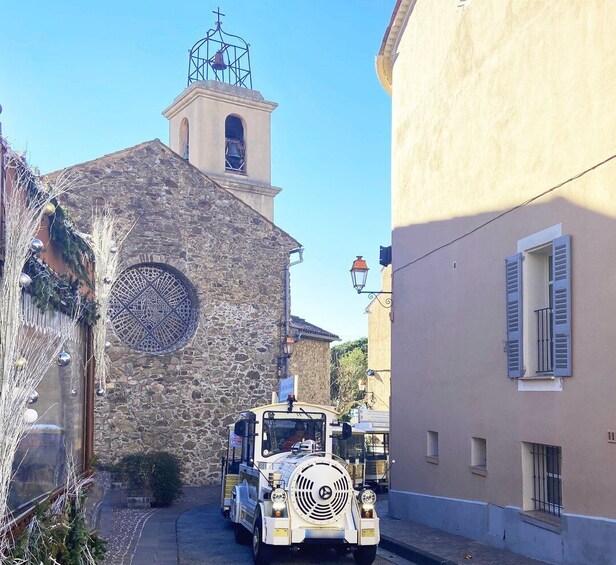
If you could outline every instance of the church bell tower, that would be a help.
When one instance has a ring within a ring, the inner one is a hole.
[[[170,148],[272,222],[274,218],[274,198],[282,189],[271,185],[271,114],[278,104],[264,99],[260,92],[252,89],[249,46],[242,38],[224,32],[220,18],[223,14],[216,10],[217,20],[205,37],[194,44],[189,53],[188,86],[162,114],[169,120]]]

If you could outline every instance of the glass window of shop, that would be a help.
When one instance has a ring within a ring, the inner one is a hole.
[[[35,409],[38,414],[38,420],[29,426],[26,436],[20,442],[13,465],[14,476],[9,494],[9,509],[16,515],[33,503],[64,484],[68,464],[72,460],[78,473],[84,469],[84,438],[86,363],[86,329],[81,326],[76,326],[70,339],[64,342],[63,349],[71,355],[71,363],[61,368],[54,359],[50,359],[49,367],[37,389],[38,400],[28,407]],[[28,339],[44,341],[57,328],[59,317],[64,315],[56,312],[37,312],[34,316],[24,317]]]

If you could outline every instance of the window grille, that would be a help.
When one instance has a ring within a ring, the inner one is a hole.
[[[198,318],[198,314],[193,291],[181,275],[162,265],[144,264],[125,270],[118,278],[112,289],[110,305],[110,319],[115,332],[124,345],[136,350],[157,354],[169,353],[185,345],[195,332]]]
[[[535,311],[537,324],[537,374],[551,374],[553,371],[553,312],[552,308],[544,308]]]
[[[533,478],[533,501],[534,509],[543,512],[560,517],[562,510],[562,487],[561,468],[562,454],[561,447],[538,444],[532,444]]]

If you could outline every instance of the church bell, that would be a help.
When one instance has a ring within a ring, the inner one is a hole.
[[[240,142],[238,140],[228,139],[227,142],[227,150],[226,155],[228,159],[241,159],[243,156],[241,152]]]
[[[213,60],[212,62],[211,60],[211,65],[214,70],[224,70],[228,67],[224,61],[223,52],[222,50],[218,50],[215,54]]]

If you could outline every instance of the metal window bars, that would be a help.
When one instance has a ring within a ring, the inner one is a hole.
[[[535,510],[559,517],[561,516],[562,508],[562,480],[561,473],[562,451],[560,446],[552,446],[540,444],[532,444],[533,480],[533,505]]]
[[[553,311],[551,307],[535,310],[537,326],[537,374],[549,374],[553,372]]]

